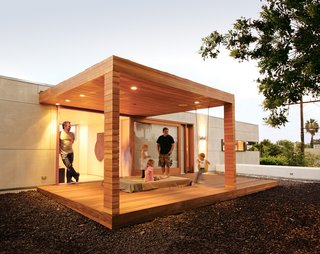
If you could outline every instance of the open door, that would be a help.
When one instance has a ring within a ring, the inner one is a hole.
[[[187,124],[183,126],[184,128],[184,145],[184,173],[194,173],[194,126],[190,124]]]

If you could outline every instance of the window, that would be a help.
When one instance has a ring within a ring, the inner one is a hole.
[[[247,144],[247,151],[255,151],[255,147],[254,146],[259,142],[248,141]]]
[[[241,140],[237,140],[236,143],[235,147],[235,151],[242,151],[240,152],[246,151],[246,142]]]
[[[240,140],[236,140],[235,143],[235,151],[240,152],[242,152],[247,151],[252,148],[253,144],[257,143],[255,142],[248,142]],[[225,151],[224,142],[223,138],[222,140],[221,138],[221,151]]]
[[[163,133],[162,131],[163,127],[168,127],[169,131],[169,135],[173,137],[175,144],[173,152],[171,156],[173,164],[172,163],[172,168],[178,168],[178,154],[177,149],[178,131],[178,127],[174,126],[169,126],[165,124],[145,123],[138,122],[134,122],[134,140],[135,148],[134,154],[135,158],[134,163],[134,169],[140,169],[141,165],[140,166],[141,149],[143,144],[148,144],[148,152],[151,158],[155,160],[155,168],[158,168],[158,157],[157,144],[156,142],[159,136]]]

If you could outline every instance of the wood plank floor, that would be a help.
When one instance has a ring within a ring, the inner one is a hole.
[[[244,177],[236,177],[236,188],[224,188],[224,176],[215,174],[205,174],[203,182],[199,184],[194,184],[189,187],[177,187],[165,188],[142,192],[130,193],[120,192],[120,215],[111,215],[111,211],[103,207],[103,187],[101,181],[97,182],[43,186],[36,188],[39,192],[50,197],[67,206],[89,218],[94,220],[112,229],[123,227],[132,224],[144,222],[155,218],[161,216],[178,213],[184,210],[216,203],[272,188],[278,185],[278,181]],[[193,179],[193,173],[180,176]]]

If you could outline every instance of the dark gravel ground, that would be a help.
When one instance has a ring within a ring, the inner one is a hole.
[[[150,222],[144,223],[113,231],[81,215],[34,191],[0,194],[0,253],[127,253],[228,253],[320,253],[320,183],[301,183],[285,181],[281,181],[279,187],[252,195],[196,209],[186,211],[180,214],[158,218]]]

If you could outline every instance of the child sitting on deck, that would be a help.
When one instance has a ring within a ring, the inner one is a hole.
[[[153,173],[154,167],[153,169],[154,161],[153,159],[149,159],[147,163],[146,169],[145,172],[145,176],[144,181],[147,182],[154,181]]]

